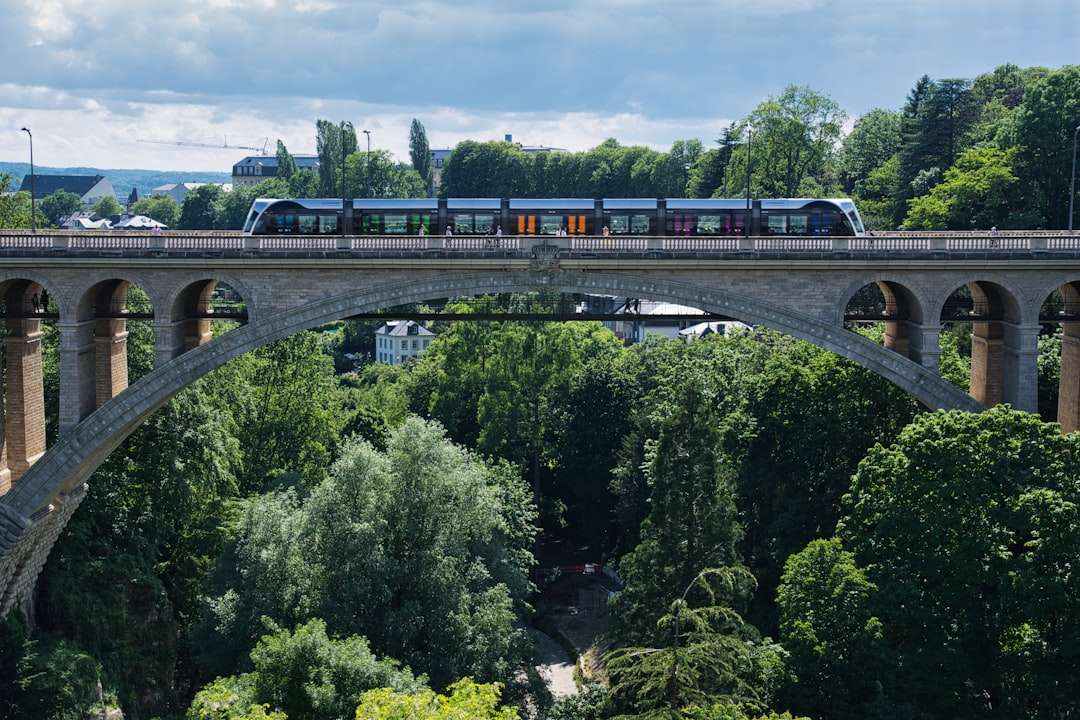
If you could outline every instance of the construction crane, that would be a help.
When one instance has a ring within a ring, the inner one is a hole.
[[[225,136],[223,144],[185,141],[158,140],[152,139],[138,139],[139,142],[171,145],[189,147],[215,148],[224,149],[240,149],[256,151],[261,155],[268,155],[267,148],[269,138],[262,138],[263,144],[261,147],[242,145],[229,144],[227,136]]]

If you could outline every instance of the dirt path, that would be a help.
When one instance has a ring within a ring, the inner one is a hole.
[[[574,662],[556,641],[544,633],[537,630],[532,630],[544,663],[538,668],[541,675],[546,681],[553,696],[557,698],[573,694],[578,691],[574,676]]]

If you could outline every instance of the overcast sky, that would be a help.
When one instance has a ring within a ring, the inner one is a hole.
[[[511,135],[516,142],[582,151],[609,138],[666,151],[674,140],[696,138],[711,147],[723,128],[790,84],[809,87],[834,99],[853,118],[876,107],[899,109],[919,76],[972,78],[1004,63],[1055,68],[1080,63],[1080,1],[1071,0],[296,0],[2,0],[5,30],[0,52],[0,161],[27,162],[30,142],[22,126],[32,129],[36,165],[224,172],[251,151],[155,144],[145,140],[274,147],[280,138],[295,155],[315,152],[315,119],[351,120],[358,131],[370,130],[371,145],[407,162],[411,120],[423,122],[431,148],[448,148],[465,139],[484,141]]]

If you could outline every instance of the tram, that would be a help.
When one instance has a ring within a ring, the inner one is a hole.
[[[703,236],[864,236],[866,232],[853,201],[845,198],[815,199],[564,199],[419,198],[405,199],[355,199],[343,204],[341,199],[261,199],[254,201],[242,231],[244,235],[452,235],[571,236],[628,235],[681,237]]]

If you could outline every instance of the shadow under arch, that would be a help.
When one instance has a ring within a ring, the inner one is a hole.
[[[476,272],[385,285],[329,297],[245,325],[164,363],[88,416],[42,456],[7,494],[0,498],[1,509],[27,518],[48,506],[52,499],[81,485],[116,446],[171,397],[207,373],[234,358],[279,339],[351,314],[439,298],[513,292],[545,291],[565,293],[599,292],[670,301],[737,318],[748,323],[766,326],[822,347],[880,374],[932,408],[953,408],[976,412],[986,409],[970,396],[940,378],[937,374],[863,337],[792,310],[717,289],[682,282],[605,273],[556,272],[542,276],[529,272]]]

